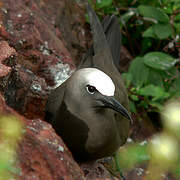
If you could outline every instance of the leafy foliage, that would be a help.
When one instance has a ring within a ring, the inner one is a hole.
[[[113,14],[118,15],[123,37],[123,44],[127,47],[134,59],[133,59],[127,72],[122,74],[126,82],[126,85],[129,90],[130,106],[132,112],[136,113],[138,108],[141,107],[146,111],[157,111],[161,110],[162,106],[169,98],[176,97],[180,97],[180,88],[179,65],[180,59],[178,59],[180,52],[179,42],[180,26],[180,0],[164,0],[158,1],[154,0],[150,1],[146,0],[133,1],[113,0],[95,0],[97,1],[90,0],[93,6],[100,17]]]
[[[143,5],[139,5],[137,9],[138,9],[139,14],[143,16],[145,19],[145,17],[154,19],[155,20],[158,22],[163,23],[167,23],[169,22],[169,18],[166,13],[162,12],[164,11],[159,8],[151,6]]]
[[[16,149],[17,151],[19,141],[21,138],[22,137],[23,125],[21,121],[15,117],[10,115],[9,116],[5,116],[1,114],[0,115],[0,134],[1,138],[0,143],[0,180],[11,179],[17,179],[15,175],[20,173],[20,169],[18,168],[17,167],[17,158]]]

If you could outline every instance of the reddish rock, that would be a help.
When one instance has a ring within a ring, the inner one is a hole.
[[[78,179],[76,180],[85,179],[80,169],[77,164],[73,160],[71,155],[60,138],[55,133],[51,126],[43,121],[36,119],[37,120],[32,120],[26,123],[27,127],[27,131],[23,139],[20,144],[18,152],[18,159],[20,162],[20,166],[23,170],[21,174],[21,179],[31,179],[32,177],[36,177],[39,179],[50,179],[54,180],[65,179],[69,180],[70,179]]]
[[[0,76],[1,78],[8,75],[11,71],[11,68],[3,64],[5,60],[11,56],[15,55],[15,49],[10,47],[8,43],[5,41],[0,41]]]
[[[28,120],[18,114],[13,110],[6,105],[4,99],[0,93],[0,113],[4,115],[13,115],[20,119],[25,125],[25,133],[22,139],[19,144],[17,152],[18,156],[18,165],[21,170],[20,176],[18,174],[19,179],[26,180],[32,179],[47,180],[58,180],[62,179],[67,180],[81,180],[85,179],[83,174],[81,170],[78,166],[73,159],[71,154],[65,146],[60,137],[57,136],[51,126],[47,123],[38,119],[32,120]]]
[[[70,66],[66,73],[75,68],[74,62],[80,61],[83,52],[86,47],[85,34],[81,27],[85,25],[84,12],[74,1],[69,0],[69,2],[56,0],[52,1],[48,0],[39,1],[33,0],[2,0],[0,12],[0,39],[3,43],[0,47],[0,58],[2,63],[0,70],[1,78],[3,75],[3,79],[0,78],[1,83],[0,90],[4,94],[7,104],[28,118],[44,118],[44,108],[50,86],[57,85],[56,79],[58,75],[57,74],[60,70],[59,68],[61,64],[67,63]],[[16,53],[14,57],[10,57],[12,53]]]
[[[101,164],[97,162],[89,162],[85,163],[82,163],[80,166],[84,173],[87,180],[117,180],[120,178],[116,178],[119,176],[116,177],[109,173],[105,167]]]

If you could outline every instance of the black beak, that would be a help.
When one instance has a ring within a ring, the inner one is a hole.
[[[129,121],[130,119],[130,121],[132,125],[133,121],[129,113],[126,108],[122,105],[112,96],[103,96],[103,99],[102,97],[101,101],[103,105],[103,107],[108,108],[110,108],[117,112],[118,112],[123,116],[127,118]]]

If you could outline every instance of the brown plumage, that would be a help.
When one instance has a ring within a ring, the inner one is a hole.
[[[120,29],[117,17],[113,16],[105,18],[101,25],[93,9],[87,4],[87,10],[90,20],[93,37],[93,45],[90,49],[76,72],[74,72],[70,78],[52,92],[49,97],[46,108],[46,117],[52,124],[57,133],[61,136],[73,154],[76,159],[81,160],[96,159],[112,155],[119,147],[125,143],[128,136],[129,127],[131,118],[126,109],[128,109],[128,99],[124,85],[120,75],[116,67],[119,63],[120,58],[121,38]],[[115,91],[113,94],[113,87],[115,84]],[[102,71],[107,74],[108,75],[103,75]],[[101,76],[102,80],[98,81]],[[92,79],[95,75],[96,78]],[[102,83],[103,89],[101,86]]]

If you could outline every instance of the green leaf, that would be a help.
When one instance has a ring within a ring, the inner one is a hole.
[[[11,165],[9,164],[11,163],[1,160],[0,163],[1,161],[0,166],[0,170],[8,169]]]
[[[172,85],[170,89],[170,92],[174,94],[175,97],[180,97],[180,76],[176,79],[175,80]]]
[[[138,101],[139,100],[138,96],[134,95],[130,95],[130,98],[134,101]]]
[[[150,101],[149,103],[151,106],[157,108],[160,112],[163,108],[163,105],[159,103],[154,101]]]
[[[133,79],[132,80],[133,85],[135,85],[137,87],[141,87],[147,80],[149,72],[149,68],[148,67],[144,65],[143,60],[144,62],[144,59],[140,57],[136,57],[132,62],[129,69],[130,70],[127,72],[131,74]]]
[[[154,69],[150,68],[149,73],[148,79],[147,82],[149,84],[151,84],[162,87],[163,88],[164,87],[163,82],[163,76],[160,74],[162,73]]]
[[[112,5],[110,6],[104,7],[103,10],[105,14],[111,14],[118,15],[119,14],[115,7]]]
[[[158,22],[167,23],[169,22],[169,16],[168,18],[167,14],[163,13],[165,12],[160,9],[152,6],[143,5],[139,5],[141,6],[138,6],[138,10],[141,15],[145,17],[154,19],[158,21]]]
[[[156,34],[155,34],[153,26],[150,26],[145,32],[144,30],[143,37],[148,37],[157,38]]]
[[[169,4],[169,0],[168,1],[168,2],[166,2],[166,4],[163,9],[163,11],[167,14],[172,14],[173,12],[172,2],[171,4],[170,2]],[[165,3],[165,2],[163,3],[164,5]]]
[[[180,12],[179,14],[175,16],[174,21],[180,22]]]
[[[131,145],[128,145],[125,149],[121,151],[121,149],[118,153],[118,159],[121,165],[122,169],[132,168],[136,166],[135,165],[149,160],[150,158],[149,154],[148,153],[148,146],[146,145],[140,145],[136,143],[135,145],[135,143]],[[129,158],[130,157],[132,158]]]
[[[149,107],[149,101],[147,104],[147,102],[143,100],[141,101],[140,101],[139,105],[140,107],[144,107],[146,109],[150,108]]]
[[[158,86],[155,86],[151,84],[149,85],[148,85],[138,90],[138,94],[145,96],[149,96],[154,98],[152,100],[154,101],[160,99],[164,99],[168,98],[170,94],[164,91],[164,89]]]
[[[129,103],[129,105],[130,111],[136,114],[137,112],[136,107],[134,102],[130,100]]]
[[[172,28],[170,24],[157,24],[153,26],[154,32],[159,39],[164,39],[170,36],[171,34],[172,36]]]
[[[142,38],[142,40],[141,45],[142,43],[141,49],[141,53],[144,54],[145,54],[145,52],[149,51],[149,48],[151,48],[153,43],[153,39],[149,38]]]
[[[179,71],[177,69],[174,65],[172,68],[168,69],[168,71],[158,71],[160,72],[162,77],[164,80],[171,79],[177,76],[178,76]]]
[[[121,18],[120,18],[123,25],[127,23],[130,18],[135,15],[135,12],[133,10],[129,10],[129,11],[122,15]]]
[[[174,8],[173,6],[174,11],[179,9],[180,7],[180,1],[178,0],[174,1],[175,3],[174,4]]]
[[[177,32],[180,32],[180,23],[174,23],[174,27],[175,27]]]
[[[150,37],[155,38],[164,39],[170,36],[170,34],[171,36],[173,31],[171,25],[169,24],[163,24],[157,23],[159,24],[156,24],[152,26],[151,26],[143,33],[143,37]]]
[[[128,73],[122,73],[122,75],[121,75],[125,82],[126,84],[127,89],[130,85],[132,81],[132,74]]]
[[[85,19],[87,23],[90,23],[90,20],[88,14],[85,14]]]
[[[177,61],[178,60],[169,55],[161,52],[149,52],[151,53],[147,53],[144,57],[144,63],[148,66],[155,69],[160,70],[167,70],[174,66],[176,63]]]
[[[97,8],[102,8],[110,6],[112,4],[112,0],[98,0],[96,3]]]

